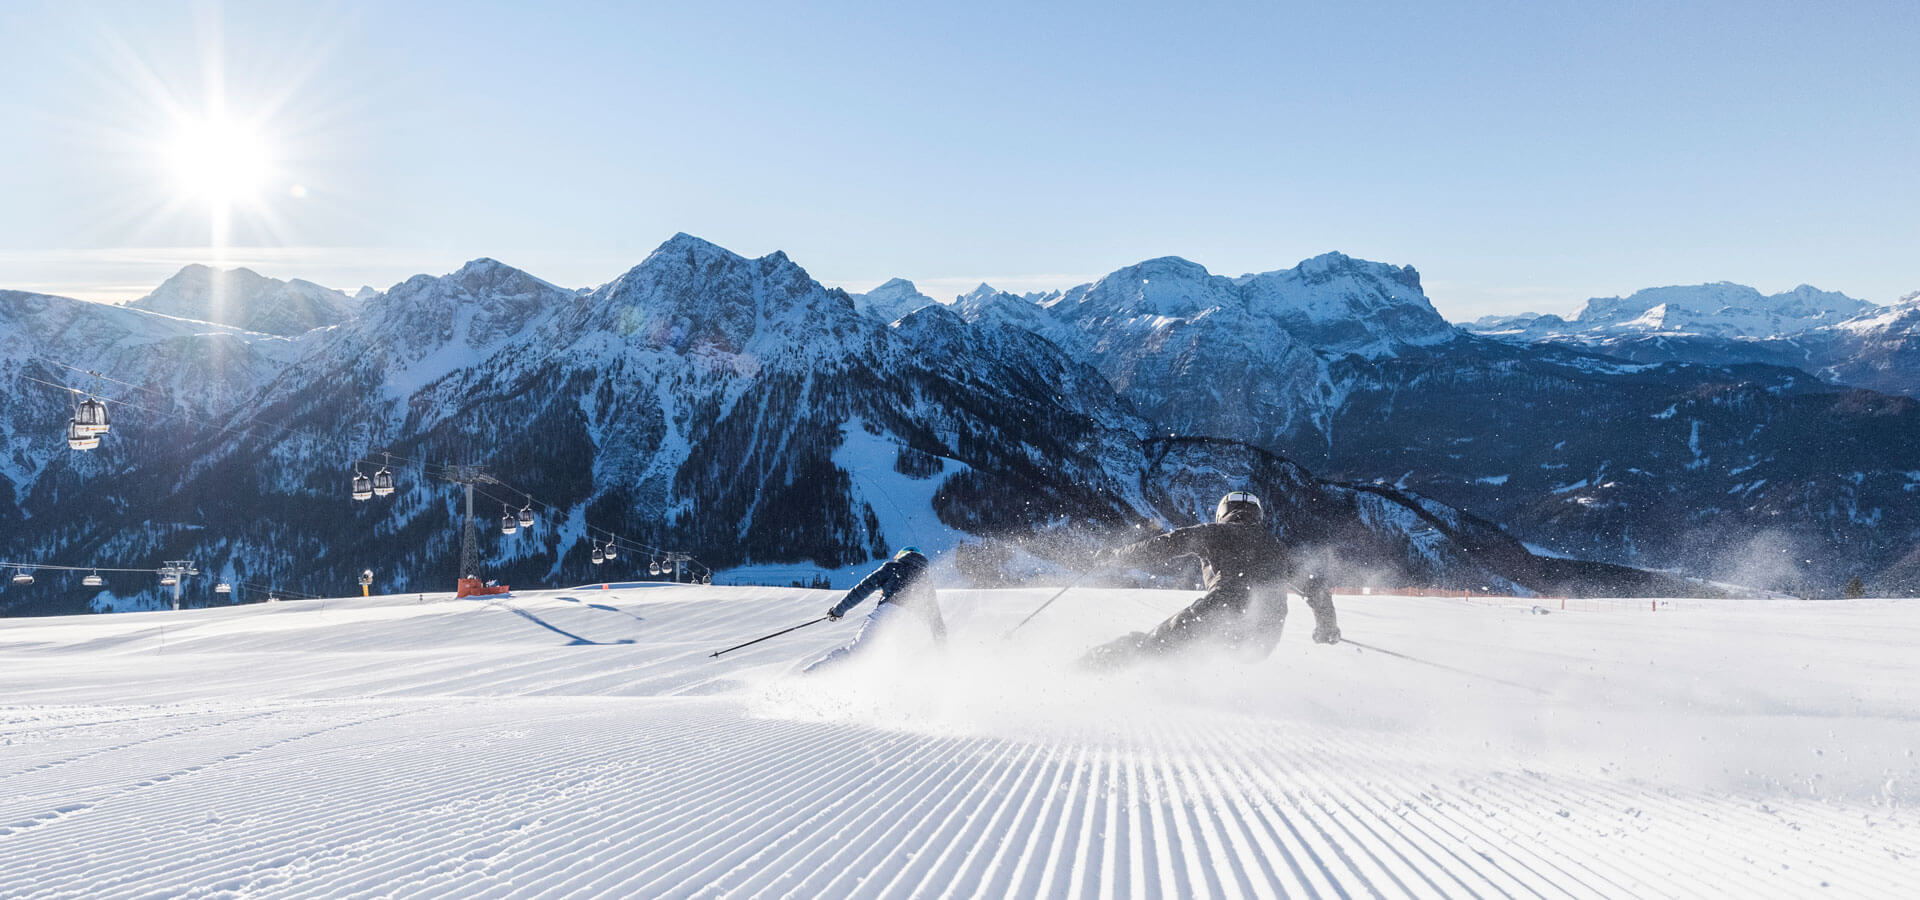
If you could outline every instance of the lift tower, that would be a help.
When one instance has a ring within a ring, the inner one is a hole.
[[[479,576],[479,552],[477,542],[477,532],[473,510],[474,485],[481,483],[500,484],[497,480],[486,474],[483,466],[475,464],[453,464],[445,467],[444,477],[447,481],[462,485],[465,492],[465,516],[462,535],[460,567],[457,577],[457,596],[506,593],[506,587],[487,587]]]

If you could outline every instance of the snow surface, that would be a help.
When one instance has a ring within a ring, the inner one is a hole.
[[[483,600],[411,595],[188,611],[0,621],[0,896],[1151,896],[1901,896],[1920,878],[1916,706],[1920,602],[1674,602],[1655,612],[1565,612],[1433,598],[1341,597],[1347,636],[1451,669],[1354,648],[1311,645],[1303,608],[1273,657],[1256,665],[1192,662],[1093,676],[1065,664],[1090,644],[1158,620],[1193,595],[1089,588],[1070,593],[1007,643],[998,636],[1052,590],[942,591],[956,642],[945,659],[877,660],[826,680],[795,675],[796,665],[850,637],[858,622],[824,623],[712,660],[708,652],[813,618],[835,594],[791,589],[655,586],[530,592]]]

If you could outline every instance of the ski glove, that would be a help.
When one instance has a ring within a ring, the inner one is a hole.
[[[1331,616],[1326,617],[1317,617],[1316,626],[1312,638],[1314,642],[1322,644],[1335,644],[1341,642],[1341,631]]]
[[[829,609],[826,614],[826,618],[830,621],[837,622],[842,618],[841,614],[837,613],[833,609]]]

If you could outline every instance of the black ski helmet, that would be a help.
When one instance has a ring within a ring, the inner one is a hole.
[[[1260,500],[1253,494],[1243,491],[1233,491],[1223,496],[1216,507],[1215,522],[1228,522],[1230,517],[1238,521],[1260,522],[1264,513]]]

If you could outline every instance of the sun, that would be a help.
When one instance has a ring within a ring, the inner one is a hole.
[[[217,116],[179,122],[166,148],[167,163],[177,190],[186,198],[220,209],[257,202],[273,175],[273,148],[260,130],[245,123]]]

